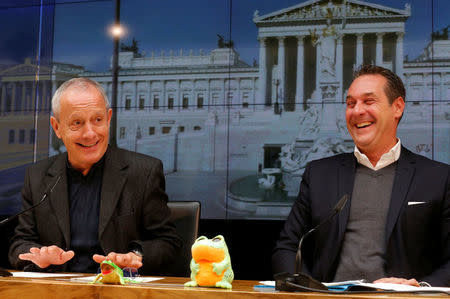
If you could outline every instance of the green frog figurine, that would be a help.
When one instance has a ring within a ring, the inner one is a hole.
[[[227,246],[222,235],[219,235],[210,240],[204,236],[199,237],[192,246],[192,259],[190,264],[191,272],[191,281],[185,283],[185,286],[190,287],[203,286],[224,288],[229,289],[233,288],[231,284],[234,278],[234,274],[231,266],[231,262]]]

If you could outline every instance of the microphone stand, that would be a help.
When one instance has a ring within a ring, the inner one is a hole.
[[[329,221],[337,214],[341,211],[347,202],[349,197],[346,193],[339,201],[333,209],[331,214],[327,217],[324,220],[301,237],[296,255],[295,263],[295,273],[292,275],[286,272],[280,273],[274,275],[275,281],[275,288],[276,290],[292,292],[295,291],[327,291],[328,289],[325,285],[305,273],[301,273],[302,257],[301,252],[302,246],[304,239],[320,227]]]
[[[0,227],[8,223],[12,220],[25,213],[29,211],[34,209],[43,203],[45,200],[52,192],[60,180],[62,176],[59,176],[56,181],[51,188],[51,189],[46,191],[39,202],[33,205],[27,209],[16,214],[1,221],[0,222]],[[0,267],[0,277],[8,277],[13,275],[12,273]]]

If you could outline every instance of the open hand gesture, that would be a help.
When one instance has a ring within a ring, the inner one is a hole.
[[[61,265],[65,263],[74,257],[74,252],[70,250],[71,251],[66,251],[54,245],[48,247],[44,246],[40,248],[34,247],[30,248],[30,253],[19,254],[19,259],[31,261],[32,262],[41,268],[45,268],[51,265]]]

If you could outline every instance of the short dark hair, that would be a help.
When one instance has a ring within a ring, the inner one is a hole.
[[[353,79],[354,80],[359,77],[365,75],[380,75],[386,78],[387,82],[384,89],[387,97],[391,106],[396,98],[401,97],[406,101],[406,93],[404,85],[400,77],[390,70],[376,65],[366,64],[368,65],[363,65],[355,71]]]

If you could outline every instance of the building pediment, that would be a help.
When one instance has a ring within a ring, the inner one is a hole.
[[[29,76],[36,76],[36,74],[38,70],[37,65],[31,64],[21,64],[5,69],[0,72],[0,76],[4,77]],[[51,73],[51,68],[43,66],[41,66],[39,70],[40,75],[50,75]]]
[[[389,18],[402,18],[406,19],[411,13],[409,4],[405,4],[405,9],[401,10],[367,2],[356,0],[311,0],[291,7],[260,16],[257,10],[255,12],[253,20],[257,25],[285,22],[300,22],[333,19],[369,19],[373,20],[378,18],[382,19]]]
[[[21,81],[36,80],[36,76],[38,71],[40,80],[49,80],[53,73],[57,78],[66,80],[78,75],[84,71],[84,67],[65,63],[61,63],[53,62],[53,67],[45,66],[41,65],[39,69],[37,65],[32,62],[30,58],[26,58],[24,63],[0,69],[0,80],[5,81]]]
[[[65,63],[54,62],[53,64],[53,68],[55,72],[55,73],[72,74],[78,75],[84,71],[84,67],[82,66]]]

